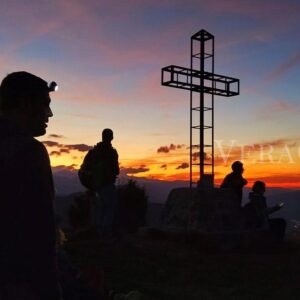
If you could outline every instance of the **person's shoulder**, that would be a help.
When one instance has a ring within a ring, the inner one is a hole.
[[[228,176],[231,180],[238,181],[244,180],[243,176],[241,175],[243,174],[233,172],[228,175]]]
[[[235,177],[235,173],[233,172],[230,173],[225,176],[225,180],[229,180]]]
[[[15,145],[24,153],[22,154],[29,153],[42,153],[47,152],[46,148],[43,144],[43,143],[39,141],[32,137],[26,136],[15,136],[8,140],[8,143]]]
[[[103,142],[98,142],[94,147],[94,149],[97,149],[102,147],[103,146]]]
[[[104,143],[102,142],[100,142],[96,144],[93,148],[88,151],[92,153],[94,152],[99,154],[100,153],[106,150],[106,147]]]
[[[38,158],[47,158],[49,157],[48,152],[44,144],[34,138],[28,138],[27,143],[28,143],[27,150],[28,155]]]
[[[98,143],[95,147],[96,150],[106,152],[108,153],[113,152],[117,153],[117,150],[112,146],[113,145],[109,143],[109,144],[107,143],[102,142]]]
[[[115,149],[117,148],[112,147],[112,151],[116,154],[118,154],[117,150]]]
[[[227,174],[224,178],[222,184],[221,183],[220,188],[228,188],[228,183],[230,180],[230,176],[229,175],[231,174]]]
[[[47,152],[47,150],[44,144],[36,139],[34,138],[32,138],[31,143],[32,143],[32,147],[37,151],[43,152]]]

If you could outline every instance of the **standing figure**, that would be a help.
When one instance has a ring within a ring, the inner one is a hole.
[[[243,178],[242,173],[243,175],[244,170],[242,162],[238,161],[236,161],[232,164],[231,169],[232,167],[232,172],[226,176],[221,185],[221,188],[228,188],[233,190],[236,194],[238,198],[239,203],[241,206],[243,195],[243,187],[247,184],[247,180]]]
[[[91,151],[94,151],[94,174],[97,197],[95,201],[95,223],[98,234],[105,238],[111,238],[114,233],[114,228],[118,206],[118,199],[115,184],[116,179],[119,174],[118,152],[112,146],[111,142],[113,139],[113,131],[110,129],[104,129],[102,133],[102,141],[95,146]]]
[[[57,85],[53,82],[49,85],[42,79],[32,74],[23,71],[9,74],[3,79],[0,88],[0,202],[0,299],[9,300],[13,299],[32,300],[53,300],[60,299],[60,290],[57,275],[56,252],[55,246],[56,242],[56,234],[53,203],[54,197],[54,191],[52,175],[48,153],[44,145],[34,138],[45,134],[49,118],[53,116],[50,106],[50,100],[49,92],[54,91]]]

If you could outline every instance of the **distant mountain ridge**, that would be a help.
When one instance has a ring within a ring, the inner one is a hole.
[[[166,181],[151,179],[135,177],[122,176],[117,180],[117,184],[125,183],[130,179],[136,180],[139,185],[145,187],[147,194],[149,198],[149,202],[158,203],[164,203],[166,200],[170,191],[175,188],[182,187],[188,187],[189,183],[186,181]],[[82,192],[86,189],[80,184],[76,170],[65,167],[54,167],[53,172],[54,180],[56,191],[57,196],[66,196],[78,192]],[[266,195],[268,199],[275,197],[284,199],[291,196],[291,199],[298,199],[296,195],[300,194],[300,190],[292,190],[281,188],[268,188]],[[244,193],[243,202],[246,203],[247,202],[248,194],[251,188],[245,188]]]
[[[164,203],[171,189],[179,187],[187,187],[189,182],[183,181],[165,181],[134,177],[122,176],[117,180],[116,185],[126,183],[130,179],[135,180],[141,186],[145,187],[150,202],[159,203]],[[85,189],[80,183],[78,178],[77,171],[72,169],[61,167],[53,168],[53,174],[55,187],[57,196],[66,196],[78,192],[83,192]]]
[[[116,184],[126,183],[128,179],[135,179],[140,185],[144,187],[149,198],[149,203],[147,217],[147,223],[151,226],[159,226],[160,222],[160,217],[163,205],[167,199],[169,193],[172,189],[180,187],[188,187],[188,182],[182,181],[174,181],[174,182],[134,177],[121,177]],[[53,172],[56,191],[56,202],[57,214],[66,220],[68,209],[73,201],[75,195],[85,190],[81,185],[75,170],[63,167],[54,168]],[[300,190],[290,190],[282,188],[268,188],[266,194],[268,206],[271,206],[281,202],[285,202],[284,207],[280,210],[272,215],[273,218],[282,217],[288,220],[288,231],[293,230],[298,225],[300,231]],[[244,191],[243,204],[248,203],[248,194],[250,189],[245,187]]]

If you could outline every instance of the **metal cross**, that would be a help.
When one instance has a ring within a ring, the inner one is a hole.
[[[238,79],[214,73],[214,36],[208,32],[202,29],[191,37],[191,45],[190,68],[188,68],[172,65],[162,68],[161,80],[161,84],[167,86],[191,91],[190,92],[190,187],[196,183],[206,185],[208,180],[213,187],[214,175],[214,95],[228,97],[239,95],[240,89],[240,83]],[[204,135],[208,130],[211,134]],[[193,152],[196,148],[200,152]],[[195,180],[196,174],[198,178]],[[194,95],[197,94],[197,99]]]

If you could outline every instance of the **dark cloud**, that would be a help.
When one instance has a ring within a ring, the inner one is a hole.
[[[45,146],[52,147],[56,147],[54,146],[58,147],[63,146],[57,142],[51,141],[42,141],[42,142]]]
[[[157,149],[157,153],[168,153],[169,151],[169,147],[167,146],[162,146]]]
[[[200,152],[195,152],[193,153],[192,154],[192,158],[193,162],[199,161],[199,158]],[[208,153],[204,153],[204,160],[208,160],[209,158],[210,157],[206,154]]]
[[[66,148],[70,150],[76,150],[81,152],[85,152],[88,151],[94,147],[84,144],[74,144],[72,145],[64,145],[64,148]]]
[[[136,174],[146,172],[147,172],[151,169],[144,167],[146,166],[141,166],[137,168],[132,167],[126,168],[125,167],[121,168],[121,172],[124,174]]]
[[[192,149],[200,149],[200,146],[198,145],[192,145]],[[190,149],[190,146],[187,146],[186,149]]]
[[[66,153],[66,154],[70,153],[70,150],[66,148],[62,148],[61,150],[60,148],[60,153]]]
[[[50,155],[55,156],[59,156],[63,154],[69,154],[70,152],[70,150],[68,149],[63,148],[61,149],[60,149],[56,151],[52,151],[51,150]]]
[[[86,152],[93,148],[94,147],[84,144],[61,144],[57,142],[53,141],[44,141],[42,142],[45,146],[50,147],[57,147],[61,149],[57,150],[61,152],[59,153],[70,153],[71,150],[76,150],[80,152]]]
[[[60,156],[61,154],[61,152],[59,151],[52,151],[51,153],[50,151],[50,156]]]
[[[56,139],[66,138],[62,135],[54,134],[49,134],[48,137],[51,138],[58,138]]]
[[[276,147],[280,147],[285,146],[292,147],[296,146],[299,142],[299,139],[295,139],[287,138],[285,139],[278,139],[276,140],[259,143],[257,143],[252,145],[248,145],[245,147],[253,148],[253,147],[259,150],[262,148],[260,147],[271,147],[269,146]]]
[[[76,164],[72,164],[70,165],[60,165],[53,167],[52,166],[52,171],[56,173],[56,172],[65,171],[77,171],[77,168],[76,170],[77,165]]]
[[[192,154],[192,159],[194,163],[196,161],[199,160],[199,156],[200,152],[195,152],[193,153]]]
[[[169,149],[170,151],[175,150],[176,150],[177,146],[176,148],[176,145],[172,144],[170,144]]]
[[[167,164],[164,164],[160,166],[160,168],[165,169],[167,169]]]
[[[183,144],[174,145],[176,144],[171,144],[168,146],[162,146],[157,149],[157,153],[170,153],[168,152],[173,151],[181,149],[185,147],[185,145]]]
[[[177,170],[181,169],[185,169],[189,167],[189,164],[187,163],[183,163],[176,168]]]

